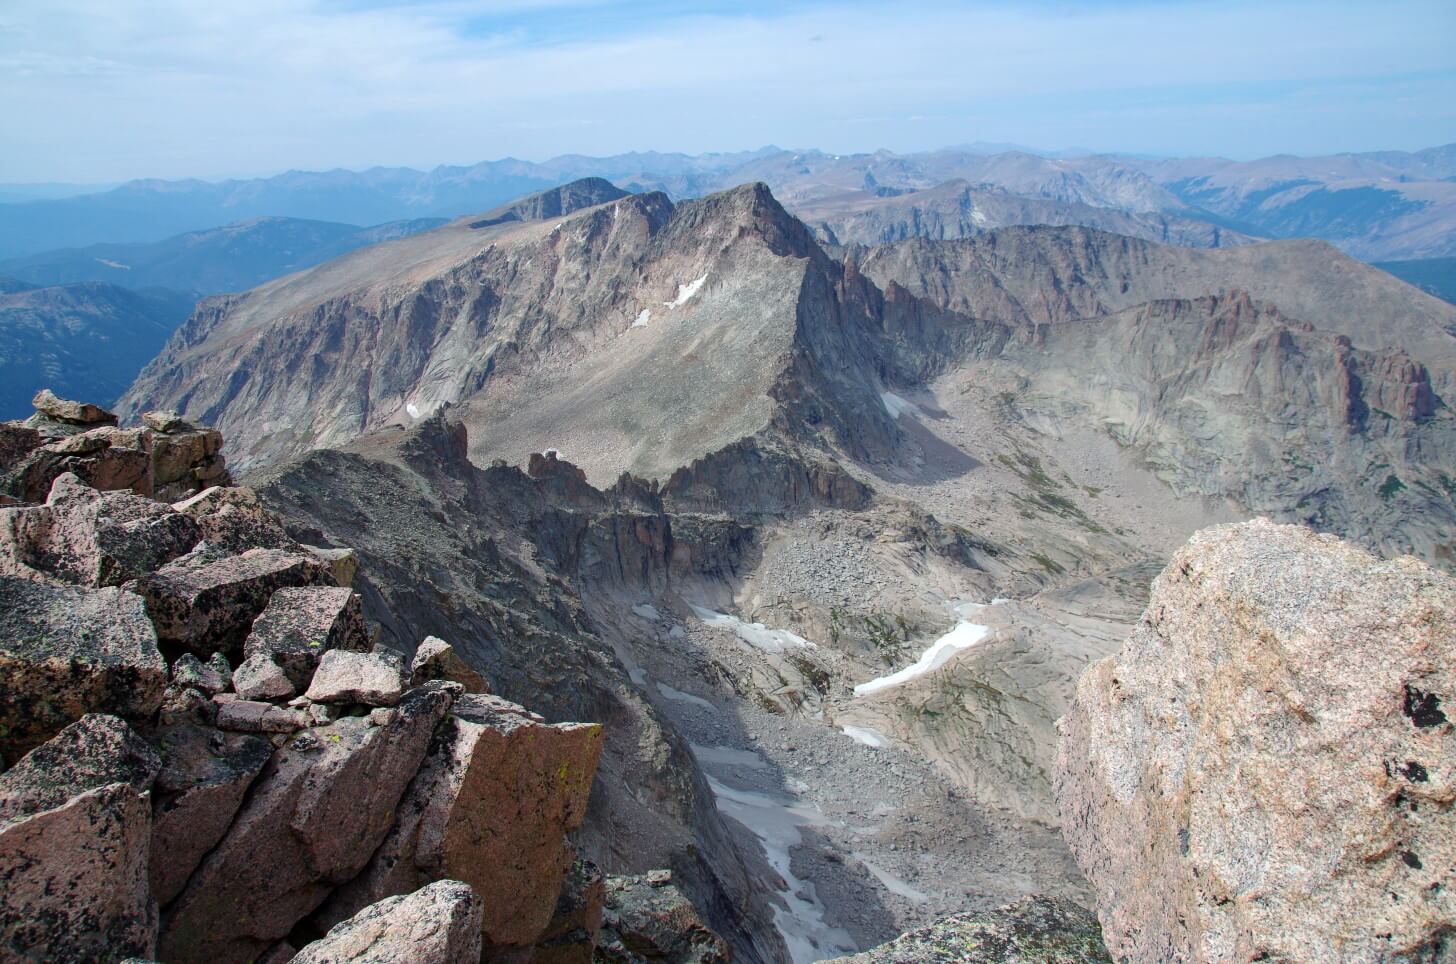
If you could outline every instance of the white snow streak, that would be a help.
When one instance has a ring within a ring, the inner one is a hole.
[[[420,415],[420,410],[412,403],[406,403],[406,409],[409,415],[413,418],[418,418]]]
[[[645,619],[656,621],[661,619],[661,614],[655,607],[650,604],[639,604],[632,606],[632,611],[637,615]]]
[[[915,888],[907,882],[890,874],[878,866],[861,856],[857,854],[855,856],[866,869],[889,891],[917,903],[924,903],[930,900],[931,896]]]
[[[103,258],[96,258],[95,260],[106,266],[117,269],[130,270],[130,266],[111,260]]]
[[[650,321],[651,315],[650,309],[644,308],[638,315],[630,327],[633,328],[640,328],[647,327]]]
[[[719,810],[743,824],[760,839],[769,863],[786,884],[779,895],[787,907],[774,906],[775,922],[783,938],[793,964],[804,964],[853,952],[856,944],[844,929],[831,927],[827,922],[813,882],[800,879],[791,870],[791,850],[804,842],[799,827],[824,823],[824,816],[817,808],[797,805],[795,801],[777,798],[763,793],[734,789],[708,775]]]
[[[889,414],[898,420],[901,415],[908,414],[919,417],[923,414],[920,408],[912,402],[894,393],[888,392],[882,392],[880,396],[883,404]]]
[[[960,620],[951,630],[933,643],[919,658],[915,663],[892,674],[855,686],[854,691],[855,696],[863,696],[897,686],[937,669],[947,662],[958,652],[969,648],[981,642],[994,632],[991,627],[971,622],[966,618],[987,607],[983,604],[963,603],[954,608]]]
[[[712,703],[697,696],[676,689],[662,682],[657,682],[657,687],[660,693],[665,697],[673,701],[697,705],[716,712],[716,708]]]
[[[685,304],[701,289],[707,278],[707,274],[687,284],[679,284],[676,298],[672,301],[663,303],[669,309],[677,308]]]
[[[888,743],[887,739],[880,733],[872,728],[845,724],[840,726],[840,731],[844,734],[857,742],[873,748],[884,748]]]
[[[740,639],[765,652],[780,653],[787,649],[804,648],[817,648],[813,643],[786,630],[773,630],[760,623],[746,623],[735,616],[720,613],[692,605],[693,612],[708,626],[732,630]]]

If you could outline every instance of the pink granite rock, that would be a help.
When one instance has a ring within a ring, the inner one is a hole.
[[[292,964],[479,964],[481,957],[481,920],[483,907],[481,899],[463,882],[448,880],[430,884],[411,894],[387,898],[370,905],[331,929],[325,938],[305,946]]]
[[[313,587],[280,589],[273,594],[268,605],[255,621],[244,645],[244,657],[264,656],[281,666],[294,686],[300,691],[307,689],[324,652],[337,649],[361,652],[368,649],[369,641],[364,622],[360,597],[347,588],[317,586]]]

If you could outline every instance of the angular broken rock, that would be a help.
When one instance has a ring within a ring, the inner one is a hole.
[[[242,552],[252,548],[269,548],[297,551],[301,548],[287,533],[281,522],[264,508],[255,491],[247,487],[214,485],[191,497],[173,504],[172,508],[194,520],[198,526],[201,537],[214,546],[233,552]]]
[[[157,751],[120,718],[109,714],[92,713],[62,729],[54,738],[31,752],[0,776],[0,824],[60,806],[77,794],[116,783],[126,783],[140,795],[149,792],[163,763]]]
[[[341,650],[329,650],[320,658],[317,670],[305,695],[309,700],[320,703],[360,704],[370,706],[391,706],[399,701],[402,691],[401,664],[377,653],[366,653]]]
[[[301,548],[313,555],[328,566],[338,585],[345,588],[351,587],[359,567],[358,558],[353,549],[342,547],[330,548],[301,544]]]
[[[142,421],[145,426],[159,432],[166,433],[192,431],[196,429],[195,425],[188,421],[175,411],[166,410],[144,412],[141,417]]]
[[[434,682],[409,692],[399,704],[400,717],[388,726],[371,726],[367,719],[349,717],[298,735],[276,752],[247,795],[243,808],[218,846],[208,854],[169,909],[160,940],[161,959],[169,962],[221,964],[251,960],[286,935],[337,886],[358,874],[388,832],[401,797],[425,756],[435,726],[446,715],[459,686]]]
[[[165,734],[159,743],[165,760],[154,788],[150,878],[153,895],[162,906],[174,899],[205,855],[222,839],[244,799],[244,795],[273,753],[272,742],[261,736],[219,732],[207,727],[183,725]]]
[[[591,964],[604,911],[605,877],[593,862],[576,859],[568,872],[557,900],[555,914],[536,942],[531,964]]]
[[[458,881],[448,880],[430,884],[411,894],[387,898],[369,906],[332,928],[324,938],[308,945],[293,959],[293,964],[467,964],[479,964],[481,957],[481,933],[482,901],[469,886]]]
[[[359,652],[368,649],[369,641],[364,622],[360,597],[347,588],[333,587],[282,588],[273,594],[268,605],[255,621],[244,645],[244,655],[249,659],[260,656],[268,658],[283,668],[292,684],[299,690],[307,689],[322,655],[327,651],[339,649]]]
[[[915,962],[955,961],[964,964],[1037,964],[1054,961],[1058,964],[1112,964],[1103,944],[1095,915],[1065,899],[1036,895],[1023,898],[998,910],[954,915],[905,934],[895,940],[859,954],[834,959],[830,964],[907,964]]]
[[[234,690],[241,699],[263,701],[287,699],[295,696],[296,688],[285,671],[267,654],[257,653],[244,659],[233,673]]]
[[[116,425],[118,420],[117,416],[94,404],[78,402],[59,398],[50,389],[41,389],[32,399],[32,405],[35,410],[56,419],[81,424],[97,424]]]
[[[1,483],[8,493],[27,503],[43,502],[55,479],[69,471],[94,488],[107,491],[130,490],[141,496],[151,496],[152,488],[149,473],[150,455],[142,449],[112,444],[113,437],[122,430],[103,428],[84,433],[77,441],[50,442],[34,450],[8,472]]]
[[[207,664],[203,664],[194,654],[185,653],[172,664],[172,680],[174,684],[199,690],[210,697],[231,688],[232,670],[227,666],[225,657],[218,653]]]
[[[200,538],[194,521],[152,500],[124,492],[102,492],[87,485],[72,473],[64,473],[53,481],[46,504],[0,510],[0,573],[38,578],[51,578],[91,586],[116,585],[154,570],[189,551]]]
[[[1448,714],[1456,697],[1456,581],[1410,557],[1384,561],[1335,538],[1262,520],[1198,532],[1155,581],[1146,613],[1119,653],[1094,666],[1081,680],[1072,710],[1063,721],[1055,781],[1065,837],[1098,895],[1098,912],[1112,956],[1136,962],[1257,960],[1435,960],[1449,953],[1456,898],[1448,876],[1456,861],[1456,829],[1449,812],[1456,795],[1456,731]]]
[[[331,579],[325,567],[310,556],[273,549],[251,549],[237,556],[231,556],[196,567],[177,561],[135,582],[136,589],[145,599],[159,638],[202,655],[239,650],[255,619],[278,588],[331,584]]]
[[[650,882],[645,875],[633,877],[607,877],[605,884],[605,906],[596,959],[613,964],[632,964],[643,959],[684,964],[727,964],[732,959],[729,947],[700,917],[693,905],[676,885]],[[945,960],[960,960],[956,956]]]
[[[151,812],[146,795],[159,766],[157,754],[117,718],[94,714],[73,725],[0,777],[0,946],[6,959],[72,961],[115,959],[131,955],[150,957],[155,947],[157,912],[146,882]]]
[[[410,680],[412,685],[418,685],[430,679],[446,679],[461,683],[467,694],[488,694],[492,691],[485,678],[470,666],[457,654],[452,646],[437,637],[429,636],[421,642],[412,661]]]
[[[271,703],[240,699],[232,699],[216,703],[215,725],[222,730],[253,733],[291,733],[308,725],[311,719],[300,711],[277,706]]]
[[[13,761],[88,712],[113,713],[128,719],[148,718],[160,706],[168,672],[141,598],[118,588],[88,589],[0,576],[0,709],[0,756]]]
[[[517,705],[490,695],[460,696],[398,810],[395,825],[363,873],[338,890],[319,916],[328,925],[383,897],[411,892],[429,881],[449,878],[467,881],[485,900],[483,927],[487,948],[526,948],[533,944],[551,922],[572,857],[563,835],[581,825],[603,742],[603,728],[596,724],[543,724]]]

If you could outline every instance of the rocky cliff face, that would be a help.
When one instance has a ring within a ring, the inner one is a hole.
[[[1095,666],[1080,682],[1074,707],[1063,722],[1057,781],[1064,833],[1098,893],[1098,912],[1113,956],[1132,961],[1347,960],[1418,961],[1449,959],[1456,911],[1448,884],[1456,840],[1451,827],[1453,727],[1446,714],[1456,642],[1456,583],[1408,556],[1387,562],[1331,537],[1261,521],[1203,531],[1175,556],[1154,585],[1147,612],[1120,652]]]

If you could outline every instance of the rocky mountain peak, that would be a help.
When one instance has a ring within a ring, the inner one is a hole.
[[[536,193],[491,211],[481,218],[470,222],[470,228],[479,229],[514,221],[540,221],[564,216],[586,208],[627,197],[627,193],[601,177],[587,177]]]

